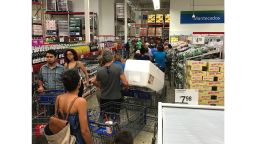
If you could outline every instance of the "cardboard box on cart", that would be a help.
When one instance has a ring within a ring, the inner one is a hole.
[[[144,60],[127,60],[126,63],[124,73],[128,81],[129,85],[143,87],[145,87],[158,92],[164,87],[164,81],[165,81],[164,77],[164,73],[156,66],[150,61]]]

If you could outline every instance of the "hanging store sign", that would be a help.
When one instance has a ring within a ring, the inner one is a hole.
[[[194,24],[211,23],[224,23],[224,11],[220,10],[221,11],[194,11],[195,16],[195,18],[192,18],[193,12],[193,11],[181,11],[180,19],[180,23],[183,24]]]
[[[163,23],[163,14],[156,14],[156,23]]]
[[[175,103],[189,104],[192,105],[198,105],[198,90],[194,89],[175,89]]]

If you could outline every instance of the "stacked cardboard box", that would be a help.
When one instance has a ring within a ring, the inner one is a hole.
[[[186,88],[189,89],[198,89],[199,91],[199,104],[202,105],[224,105],[224,62],[222,61],[187,61],[186,64]]]

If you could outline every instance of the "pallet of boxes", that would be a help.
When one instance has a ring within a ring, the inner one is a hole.
[[[199,91],[199,105],[208,105],[223,106],[224,104],[224,62],[222,61],[211,60],[205,61],[194,61],[188,60],[190,61],[186,61],[186,88],[189,89],[198,89]]]

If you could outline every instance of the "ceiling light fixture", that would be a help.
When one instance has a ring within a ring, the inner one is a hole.
[[[192,18],[195,19],[194,8],[194,0],[193,1],[193,13]]]
[[[154,10],[156,10],[160,9],[160,0],[153,0]]]

